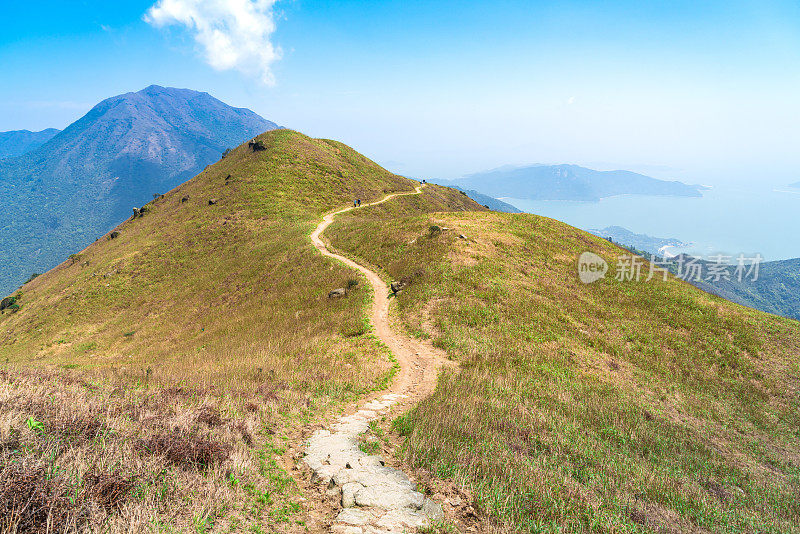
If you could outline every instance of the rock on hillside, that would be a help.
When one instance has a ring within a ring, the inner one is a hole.
[[[7,293],[22,282],[33,272],[43,272],[62,261],[72,252],[82,248],[126,218],[132,206],[141,205],[193,176],[222,155],[223,151],[278,126],[249,110],[231,107],[207,94],[190,90],[151,86],[141,91],[115,96],[98,104],[84,116],[38,148],[22,156],[0,160],[0,210],[4,215],[4,224],[0,226],[0,237],[5,253],[0,271],[0,293]]]

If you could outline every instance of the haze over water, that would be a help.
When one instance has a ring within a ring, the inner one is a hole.
[[[624,227],[634,232],[662,238],[675,238],[693,245],[684,249],[670,249],[671,253],[684,252],[704,256],[719,253],[735,256],[741,253],[748,255],[759,253],[768,261],[800,257],[800,189],[793,191],[787,187],[771,188],[741,185],[730,186],[720,185],[704,192],[702,198],[660,197],[628,195],[607,198],[597,202],[567,201],[539,201],[509,198],[502,199],[524,211],[557,219],[583,229],[599,229],[614,225]]]

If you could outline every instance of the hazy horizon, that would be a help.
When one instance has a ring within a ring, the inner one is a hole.
[[[622,168],[694,183],[761,181],[779,184],[797,181],[800,71],[800,7],[791,2],[730,2],[647,4],[618,0],[601,6],[591,2],[427,2],[403,3],[289,1],[150,0],[107,4],[46,2],[34,5],[8,5],[0,43],[0,66],[16,75],[0,88],[0,130],[63,128],[102,99],[155,84],[206,91],[231,105],[249,108],[268,119],[314,136],[335,138],[349,144],[398,173],[449,179],[507,164],[572,163],[597,168]]]

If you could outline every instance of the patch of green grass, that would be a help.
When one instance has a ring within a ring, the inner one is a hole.
[[[413,424],[411,418],[410,413],[399,416],[392,421],[391,427],[393,431],[404,437],[408,436],[412,433],[413,429]]]
[[[419,529],[420,534],[457,534],[458,530],[454,524],[443,521],[435,521],[430,525]]]
[[[97,348],[98,344],[93,341],[89,341],[80,343],[75,346],[76,352],[81,353],[85,353],[93,350]]]
[[[299,503],[293,502],[288,502],[283,505],[270,511],[269,514],[273,521],[279,524],[290,522],[295,514],[300,513],[302,509]]]
[[[362,436],[359,440],[359,449],[366,454],[372,455],[376,454],[380,451],[381,447],[381,443],[374,439],[368,439]]]

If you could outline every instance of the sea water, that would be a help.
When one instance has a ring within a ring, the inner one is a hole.
[[[600,229],[610,226],[622,226],[634,232],[660,238],[673,238],[692,245],[684,248],[669,248],[671,254],[684,252],[703,257],[720,253],[735,256],[760,254],[766,260],[776,260],[800,257],[800,189],[747,186],[717,186],[703,192],[702,198],[625,195],[606,198],[596,202],[572,201],[545,201],[509,198],[501,198],[523,211],[553,218],[585,230]]]

